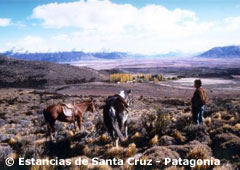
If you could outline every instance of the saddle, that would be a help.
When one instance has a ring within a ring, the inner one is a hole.
[[[63,103],[62,106],[63,112],[65,116],[70,117],[74,117],[75,113],[75,106],[73,104],[69,103]]]
[[[63,106],[64,104],[67,108],[71,109],[74,109],[75,108],[73,104],[71,103],[63,103]]]

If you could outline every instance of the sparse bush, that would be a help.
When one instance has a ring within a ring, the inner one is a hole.
[[[159,133],[161,135],[167,130],[167,126],[168,126],[170,121],[170,117],[168,113],[165,112],[160,109],[157,109],[156,112],[152,112],[142,115],[142,119],[141,117],[142,123],[142,127],[145,127],[146,130],[148,134],[154,133],[152,132]]]
[[[170,118],[169,113],[168,115],[165,111],[164,113],[161,109],[158,109],[157,112],[156,127],[157,132],[161,134],[162,134],[166,131],[168,126],[170,122]]]
[[[155,127],[155,123],[157,116],[155,113],[151,112],[150,113],[142,114],[141,119],[140,117],[141,123],[141,127],[144,127],[146,130],[148,134],[153,131],[154,127]]]
[[[197,140],[201,142],[208,143],[206,144],[211,144],[211,139],[208,134],[207,131],[206,131],[204,126],[196,125],[192,124],[192,125],[187,126],[183,129],[183,133],[184,132],[187,139],[187,141]]]

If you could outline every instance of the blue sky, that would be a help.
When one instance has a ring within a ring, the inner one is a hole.
[[[72,50],[95,51],[119,51],[148,54],[165,53],[172,51],[179,51],[185,53],[190,53],[203,51],[215,46],[220,46],[236,44],[240,44],[240,0],[110,0],[103,1],[99,0],[78,1],[66,0],[0,0],[0,51],[13,50],[43,51],[67,51]]]

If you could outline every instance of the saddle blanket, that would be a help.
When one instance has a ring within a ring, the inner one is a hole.
[[[69,117],[73,117],[73,109],[71,108],[66,107],[62,107],[64,115],[68,117],[71,116]]]

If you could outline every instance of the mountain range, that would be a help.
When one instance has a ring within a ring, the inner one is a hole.
[[[151,58],[168,57],[178,57],[184,55],[181,53],[175,52],[171,52],[164,54],[158,54],[148,55],[136,54],[120,52],[105,52],[87,53],[80,51],[59,52],[55,52],[35,53],[32,52],[30,53],[26,51],[25,52],[21,51],[20,52],[16,51],[8,51],[6,52],[0,53],[1,55],[6,56],[12,57],[18,59],[28,60],[37,61],[44,61],[62,63],[80,61],[100,60],[104,60],[125,59],[142,59],[147,58],[147,59]]]
[[[209,50],[205,52],[198,56],[198,57],[209,58],[240,58],[240,46],[226,46],[224,47],[216,47]]]
[[[201,55],[186,54],[179,52],[171,52],[164,54],[145,55],[128,53],[120,52],[104,52],[88,53],[80,51],[58,52],[33,53],[33,52],[30,53],[26,51],[27,52],[19,51],[21,52],[15,51],[8,51],[0,54],[11,57],[19,59],[37,61],[46,61],[50,62],[63,63],[70,62],[95,60],[124,59],[141,59],[166,58],[179,57],[179,58],[183,57],[187,57],[196,56],[202,58],[240,58],[240,46],[226,46],[224,47],[216,47],[209,50],[199,54]]]
[[[39,61],[58,62],[71,62],[84,60],[88,60],[107,59],[117,59],[126,58],[130,55],[126,53],[115,52],[105,53],[107,52],[91,53],[85,53],[80,51],[78,52],[74,51],[70,52],[54,52],[38,53],[18,52],[9,51],[2,53],[3,56],[7,56],[19,59],[28,60]]]

